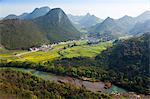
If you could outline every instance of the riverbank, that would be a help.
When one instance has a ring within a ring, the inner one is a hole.
[[[43,78],[44,80],[48,80],[53,81],[57,83],[68,83],[74,85],[78,87],[82,87],[93,92],[105,92],[107,93],[120,92],[118,93],[123,92],[127,92],[127,91],[114,85],[113,84],[110,88],[106,89],[105,84],[104,82],[98,81],[94,82],[86,80],[87,81],[79,79],[67,76],[62,76],[50,73],[39,71],[32,69],[17,68],[7,67],[0,67],[4,69],[9,68],[25,72],[27,72],[31,73],[36,76]]]

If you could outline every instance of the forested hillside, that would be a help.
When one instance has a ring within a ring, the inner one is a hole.
[[[13,96],[14,95],[15,95],[20,98],[40,98],[45,99],[49,98],[56,99],[69,99],[71,98],[76,99],[80,98],[85,99],[101,99],[105,98],[106,99],[110,99],[110,96],[106,94],[100,93],[95,93],[88,91],[84,89],[78,88],[74,86],[68,84],[62,83],[56,83],[48,81],[46,81],[29,73],[25,73],[21,71],[17,71],[13,69],[0,69],[0,95],[3,94],[9,94]]]
[[[0,35],[1,46],[2,44],[5,48],[10,49],[25,49],[30,47],[33,46],[39,45],[47,41],[43,34],[41,33],[36,24],[30,21],[23,20],[17,19],[13,19],[11,20],[4,20],[0,21],[0,30],[1,28]]]
[[[80,38],[80,32],[74,27],[70,21],[67,16],[62,9],[58,8],[56,8],[51,10],[44,16],[40,17],[33,20],[33,22],[37,24],[40,29],[50,42],[57,42],[71,40],[75,39]]]
[[[127,89],[135,91],[142,93],[149,94],[150,92],[150,84],[149,86],[150,80],[149,64],[149,60],[150,50],[149,52],[150,46],[149,47],[150,39],[150,34],[148,33],[145,34],[139,37],[135,37],[128,40],[124,40],[116,42],[113,47],[108,49],[97,56],[96,59],[98,62],[106,66],[115,71],[111,71],[111,73],[110,77],[111,81],[117,84],[127,88]]]

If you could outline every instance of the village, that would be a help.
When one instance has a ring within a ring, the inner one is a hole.
[[[72,44],[76,42],[76,40],[70,40],[72,41],[67,41],[61,42],[50,44],[44,44],[38,47],[33,47],[29,48],[28,52],[29,51],[31,52],[40,51],[45,51],[45,52],[53,48],[54,46],[64,44]],[[80,40],[84,40],[88,43],[86,44],[95,44],[99,42],[100,42],[100,40],[94,37],[90,36],[83,36],[85,37],[81,37]]]
[[[38,46],[30,47],[27,52],[25,52],[17,54],[16,53],[13,55],[18,57],[22,55],[28,54],[34,52],[40,51],[47,52],[55,47],[55,46],[60,45],[66,45],[68,46],[64,48],[67,49],[65,48],[70,47],[77,46],[76,42],[79,41],[84,41],[89,45],[94,44],[98,44],[99,42],[103,42],[101,40],[96,38],[92,36],[85,36],[81,37],[79,40],[75,40],[65,41],[60,42],[49,44],[45,44]],[[61,48],[57,48],[58,51],[64,50]]]
[[[75,40],[71,40],[73,41],[60,42],[59,43],[47,44],[42,45],[39,47],[33,47],[29,48],[28,52],[29,51],[30,52],[43,51],[47,52],[47,51],[52,49],[54,46],[62,44],[71,44],[75,42]]]

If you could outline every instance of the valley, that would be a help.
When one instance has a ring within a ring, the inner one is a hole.
[[[126,15],[120,18],[115,19],[108,16],[107,18],[103,19],[89,13],[82,15],[74,15],[66,13],[66,9],[58,8],[50,8],[47,6],[36,8],[30,12],[24,12],[21,14],[12,14],[0,19],[0,99],[37,99],[150,99],[150,60],[150,11],[146,11],[134,17]]]
[[[48,80],[53,81],[59,83],[68,83],[75,86],[79,87],[84,88],[93,92],[107,93],[111,94],[112,97],[134,97],[132,96],[137,97],[139,96],[135,93],[129,93],[135,90],[133,87],[133,89],[127,88],[125,87],[129,87],[128,84],[123,85],[126,81],[126,83],[132,83],[125,79],[120,79],[120,78],[116,80],[116,77],[120,77],[124,75],[120,74],[120,70],[115,73],[115,67],[111,67],[112,64],[116,64],[116,63],[113,63],[118,60],[119,59],[113,60],[114,58],[109,59],[109,57],[107,57],[107,53],[111,53],[109,51],[111,48],[116,46],[118,49],[118,45],[124,47],[120,42],[124,42],[124,45],[125,44],[129,44],[136,41],[143,43],[140,41],[144,40],[143,44],[147,44],[149,39],[146,37],[149,37],[149,33],[144,35],[136,38],[135,41],[133,37],[129,38],[126,38],[126,37],[119,41],[117,45],[116,44],[117,42],[115,41],[100,42],[96,44],[90,44],[85,40],[78,40],[68,43],[63,42],[53,45],[49,50],[43,51],[38,50],[36,51],[30,51],[32,52],[25,50],[26,51],[21,50],[11,51],[1,48],[1,62],[0,67],[3,68],[9,69],[10,68],[24,72],[27,72],[32,74],[45,80]],[[144,89],[139,93],[141,93],[145,92],[148,94],[146,89]],[[149,96],[141,94],[140,94],[140,97],[149,97]],[[141,74],[146,79],[144,75],[146,74],[142,71]],[[127,39],[131,39],[132,40],[127,43],[125,43],[129,40]],[[136,71],[131,75],[135,75]],[[141,85],[144,87],[148,87],[149,86],[145,86]],[[147,79],[145,82],[148,83]],[[118,86],[114,86],[113,84],[117,85]],[[142,45],[137,45],[137,46],[141,46]],[[127,70],[125,69],[124,73]],[[116,94],[119,93],[119,96]],[[141,63],[146,64],[146,60],[145,63]],[[110,62],[114,62],[112,63],[108,63]],[[121,64],[118,62],[117,64]],[[106,67],[110,65],[110,67]],[[146,68],[148,67],[144,67],[144,69]],[[112,68],[112,70],[110,69],[108,68]],[[121,80],[123,80],[123,84]],[[134,88],[134,85],[130,85],[133,86]],[[117,75],[121,76],[115,76]],[[120,84],[121,81],[122,84]],[[53,57],[51,56],[54,55]],[[110,56],[113,57],[115,56]],[[147,57],[149,56],[144,56]],[[119,57],[114,57],[117,58]],[[124,68],[120,69],[121,70]]]

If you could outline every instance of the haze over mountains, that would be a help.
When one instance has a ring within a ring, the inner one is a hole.
[[[1,37],[1,45],[9,49],[25,49],[27,48],[45,43],[51,43],[70,40],[79,39],[81,35],[81,33],[77,30],[82,30],[83,28],[88,31],[88,35],[94,36],[99,39],[103,39],[110,40],[127,35],[134,35],[141,34],[145,32],[150,32],[150,11],[147,11],[136,17],[131,17],[126,15],[119,19],[114,19],[109,17],[104,20],[97,17],[88,13],[84,16],[75,16],[70,14],[66,15],[64,11],[62,9],[58,8],[51,9],[48,7],[40,7],[42,8],[37,8],[33,11],[30,13],[24,13],[18,16],[13,14],[7,16],[0,21],[0,25],[1,31],[0,33]]]
[[[76,16],[69,14],[68,15],[69,18],[74,24],[79,26],[83,28],[88,28],[97,24],[98,23],[102,22],[104,20],[102,19],[101,19],[95,16],[90,14],[91,13],[88,13],[84,16]]]
[[[148,20],[142,23],[139,23],[135,24],[134,28],[132,30],[131,28],[130,34],[133,34],[134,35],[146,32],[150,32],[150,20]]]
[[[43,7],[39,8],[35,8],[31,13],[24,13],[18,16],[13,14],[11,14],[5,17],[4,19],[17,19],[15,18],[20,19],[32,19],[42,16],[46,14],[50,11],[50,8],[48,7]]]
[[[92,34],[97,34],[100,36],[98,37],[103,37],[104,34],[108,34],[109,35],[108,39],[111,36],[117,37],[120,36],[128,35],[128,34],[132,35],[135,34],[133,35],[139,34],[145,32],[149,32],[149,28],[148,26],[150,18],[150,11],[147,11],[145,12],[140,15],[136,17],[131,17],[126,15],[123,17],[119,19],[113,19],[109,17],[104,20],[103,22],[96,25],[90,28],[89,31]],[[140,31],[137,31],[137,27],[138,29]],[[141,25],[140,26],[140,27],[137,26]]]

